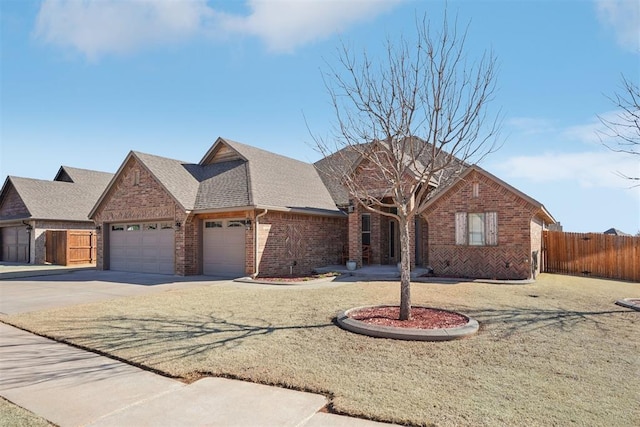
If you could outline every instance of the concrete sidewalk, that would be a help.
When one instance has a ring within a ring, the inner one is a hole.
[[[0,396],[60,426],[202,426],[344,426],[360,427],[389,425],[359,419],[317,412],[327,404],[327,399],[321,395],[221,378],[207,378],[188,384],[152,373],[115,360],[40,337],[4,324],[0,324]]]

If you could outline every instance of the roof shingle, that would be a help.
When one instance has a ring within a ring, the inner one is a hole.
[[[8,177],[6,186],[10,183],[18,193],[29,213],[29,218],[49,220],[78,221],[89,221],[88,215],[114,174],[83,169],[64,167],[65,171],[74,182],[58,181],[50,181],[12,176]]]

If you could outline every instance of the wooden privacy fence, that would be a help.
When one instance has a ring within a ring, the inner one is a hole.
[[[63,265],[88,264],[96,262],[96,236],[95,232],[87,230],[46,230],[46,262],[54,264]]]
[[[543,271],[553,273],[594,276],[599,277],[640,282],[640,237],[610,235],[598,233],[572,233],[557,231],[545,231],[543,238]]]

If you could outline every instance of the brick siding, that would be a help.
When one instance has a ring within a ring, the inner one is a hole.
[[[339,218],[276,212],[270,212],[259,220],[258,236],[259,244],[258,252],[260,277],[292,275],[309,274],[315,267],[338,264],[343,243],[346,239],[346,232],[347,222],[345,218]]]
[[[93,217],[95,223],[101,227],[101,232],[97,233],[97,269],[107,269],[108,248],[105,248],[105,237],[109,232],[109,224],[130,221],[142,221],[165,220],[175,222],[180,222],[182,226],[175,231],[175,274],[184,275],[198,269],[198,265],[193,266],[193,261],[185,258],[185,250],[187,246],[185,236],[194,236],[193,222],[189,221],[187,215],[167,192],[147,170],[133,156],[125,165],[119,176]],[[134,182],[134,176],[136,172],[140,173],[138,183]],[[190,238],[190,242],[194,239]]]
[[[509,189],[484,175],[473,171],[463,180],[457,183],[431,205],[424,215],[428,223],[428,262],[437,275],[467,277],[506,279],[528,279],[531,275],[531,252],[534,246],[539,245],[532,237],[532,229],[538,229],[531,224],[537,209],[528,202]],[[498,246],[472,246],[455,244],[455,212],[479,213],[488,212],[497,212],[498,232]],[[473,182],[479,185],[479,197],[473,197]]]
[[[12,185],[10,185],[0,206],[0,218],[9,218],[21,216],[28,216],[29,214],[28,210],[18,193]]]
[[[179,275],[193,275],[202,274],[203,268],[202,226],[204,219],[239,218],[251,220],[252,226],[246,230],[245,243],[245,274],[254,274],[254,230],[256,213],[252,211],[228,212],[205,214],[187,214],[144,167],[131,157],[94,216],[95,223],[101,226],[101,231],[98,235],[98,269],[106,269],[105,233],[109,233],[109,225],[113,223],[132,221],[172,220],[181,224],[175,231],[175,273]],[[314,268],[338,262],[339,249],[346,238],[346,219],[286,213],[271,212],[260,219],[259,234],[260,273],[264,276],[288,275],[291,270],[295,274],[308,274]],[[134,184],[135,170],[139,172],[139,184]]]

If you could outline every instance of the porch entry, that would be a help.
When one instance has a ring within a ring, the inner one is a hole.
[[[371,214],[366,213],[361,215],[362,262],[366,265],[373,262],[376,263],[393,265],[400,262],[400,242],[399,229],[397,220],[382,216],[380,221],[378,221],[379,229],[373,231],[380,238],[376,239],[372,239],[372,227]],[[372,241],[376,247],[372,249]]]

